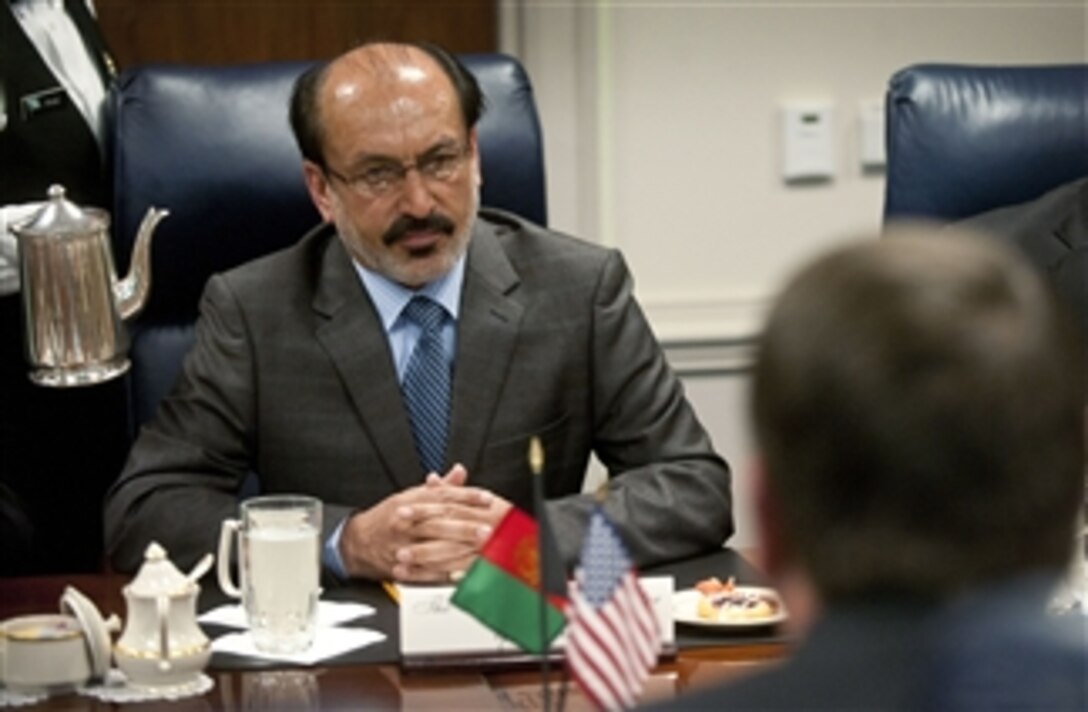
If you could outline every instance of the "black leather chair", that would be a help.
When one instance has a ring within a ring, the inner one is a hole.
[[[920,218],[949,222],[1003,206],[1025,202],[1088,173],[1088,65],[998,67],[933,64],[921,64],[901,70],[891,78],[886,96],[887,166],[884,220]]]
[[[139,222],[149,205],[168,208],[172,214],[161,223],[152,246],[152,283],[150,301],[133,330],[131,386],[131,431],[134,436],[172,385],[193,339],[199,297],[208,276],[293,243],[320,220],[304,186],[300,159],[287,120],[288,97],[295,78],[309,65],[302,63],[271,63],[222,67],[145,66],[123,74],[115,96],[115,174],[114,239],[116,256],[126,260]],[[511,57],[493,54],[460,57],[481,83],[487,107],[478,129],[483,179],[481,204],[510,211],[541,224],[546,224],[542,139],[530,82],[521,65]]]

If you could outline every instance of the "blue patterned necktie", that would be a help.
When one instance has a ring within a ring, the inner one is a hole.
[[[441,329],[445,316],[444,307],[427,297],[415,296],[405,307],[403,313],[407,319],[420,326],[421,334],[408,362],[402,385],[402,391],[412,428],[417,451],[424,471],[442,474],[449,417],[450,383],[450,366],[445,356],[441,336]]]

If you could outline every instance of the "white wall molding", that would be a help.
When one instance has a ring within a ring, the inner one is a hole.
[[[766,295],[726,295],[691,297],[667,297],[651,295],[640,295],[640,302],[659,339],[663,342],[671,344],[750,341],[758,334],[772,299]]]
[[[751,367],[755,349],[755,342],[770,304],[770,297],[747,295],[723,295],[713,298],[647,298],[641,303],[672,367],[682,375],[701,375],[724,374],[747,370]]]
[[[754,340],[705,342],[676,342],[663,344],[665,356],[672,369],[682,378],[697,376],[722,376],[747,372],[754,366],[756,352]]]

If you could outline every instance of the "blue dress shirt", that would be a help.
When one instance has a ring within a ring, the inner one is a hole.
[[[448,361],[452,362],[455,353],[456,325],[459,313],[466,257],[462,255],[447,273],[417,290],[411,290],[375,271],[354,262],[357,273],[377,312],[389,344],[398,380],[402,382],[408,362],[421,334],[419,325],[402,316],[403,309],[415,295],[427,296],[442,306],[449,316],[442,326],[443,349]],[[325,543],[323,555],[324,564],[340,578],[347,579],[348,575],[339,552],[339,542],[346,519],[340,522]]]

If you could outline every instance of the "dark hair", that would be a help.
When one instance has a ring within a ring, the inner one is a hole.
[[[474,128],[486,109],[486,101],[476,77],[453,54],[433,43],[407,43],[426,53],[440,66],[452,83],[458,96],[466,131]]]
[[[1068,562],[1075,514],[1083,498],[1085,469],[1085,381],[1078,332],[1031,267],[993,241],[947,232],[936,236],[916,229],[836,250],[800,272],[778,298],[761,339],[753,392],[755,431],[787,544],[828,601],[884,589],[940,597],[984,581],[1034,569],[1058,571]]]
[[[290,123],[298,146],[303,158],[316,164],[323,169],[326,167],[323,155],[323,134],[318,116],[317,96],[329,65],[327,61],[313,65],[302,73],[295,81],[290,99],[289,110]]]
[[[302,73],[295,81],[290,99],[289,114],[290,123],[302,157],[325,169],[325,162],[323,152],[323,127],[319,113],[318,96],[328,70],[334,60],[317,63]],[[470,130],[475,126],[485,110],[485,98],[475,76],[451,53],[435,44],[405,42],[395,44],[420,50],[433,59],[450,80],[457,94],[466,130]],[[352,51],[368,46],[384,43],[379,41],[369,41],[357,46]]]

